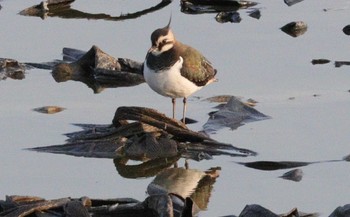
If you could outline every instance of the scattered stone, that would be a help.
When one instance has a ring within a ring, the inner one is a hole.
[[[346,155],[348,156],[344,156],[343,159],[345,161],[346,161],[350,162],[350,155]],[[349,91],[350,93],[350,90]]]
[[[350,61],[335,61],[334,65],[335,63],[335,67],[338,67],[336,68],[346,65],[350,65]]]
[[[302,0],[284,0],[285,3],[289,6],[291,6],[295,4],[304,1]]]
[[[192,14],[208,13],[219,12],[231,12],[236,11],[242,8],[248,8],[257,5],[257,3],[256,2],[248,1],[240,0],[242,1],[228,0],[219,0],[215,1],[209,0],[181,0],[181,11],[185,13]]]
[[[307,24],[302,21],[294,21],[296,22],[291,22],[280,28],[282,31],[289,35],[293,37],[297,37],[304,34],[307,30]]]
[[[29,67],[22,63],[21,63],[16,60],[12,59],[0,58],[0,80],[6,80],[7,78],[11,78],[17,80],[21,80],[25,78],[25,72],[27,68]]]
[[[345,204],[347,205],[337,207],[330,215],[329,217],[349,217],[350,215],[350,204]]]
[[[222,23],[230,22],[233,23],[240,23],[242,19],[241,18],[239,13],[235,11],[231,12],[221,12],[217,14],[215,18],[217,22]]]
[[[326,64],[332,61],[328,60],[329,59],[314,59],[310,62],[314,65],[321,64]]]
[[[261,206],[256,204],[251,204],[253,205],[246,205],[245,207],[240,214],[239,217],[262,217],[260,216],[269,217],[279,217],[278,215],[265,208]]]
[[[253,9],[248,12],[249,16],[256,19],[260,19],[261,15],[261,13],[259,9]]]
[[[350,35],[350,25],[348,25],[344,27],[343,30],[344,34],[349,35]]]
[[[297,182],[301,181],[303,176],[303,171],[300,169],[295,169],[293,170],[292,170],[283,174],[283,175],[279,177],[281,178]]]
[[[66,109],[58,106],[43,106],[45,107],[34,108],[33,110],[37,112],[48,114],[54,114],[62,111]]]
[[[262,170],[271,170],[286,169],[298,167],[306,166],[315,162],[304,162],[286,161],[256,161],[254,162],[239,162],[237,163],[247,167]]]

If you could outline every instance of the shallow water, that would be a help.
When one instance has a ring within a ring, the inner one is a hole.
[[[300,183],[277,178],[289,170],[261,171],[247,168],[235,163],[263,160],[278,161],[319,161],[340,159],[349,153],[350,69],[347,65],[336,69],[332,63],[336,60],[349,60],[349,37],[342,32],[342,28],[349,24],[350,1],[308,0],[289,7],[281,1],[261,1],[253,8],[260,8],[262,15],[259,20],[249,17],[246,10],[239,10],[242,20],[239,24],[229,23],[221,24],[215,21],[215,14],[188,15],[180,12],[179,2],[174,2],[162,9],[134,19],[119,21],[76,19],[26,17],[16,14],[21,10],[40,2],[35,1],[3,0],[0,12],[0,57],[12,58],[22,62],[43,62],[61,58],[62,48],[66,46],[87,51],[94,44],[110,55],[142,61],[150,45],[150,35],[154,29],[166,25],[171,13],[173,30],[178,39],[199,49],[217,67],[219,81],[194,94],[202,98],[225,94],[229,94],[258,100],[257,109],[273,118],[268,120],[249,123],[235,130],[223,129],[211,136],[217,140],[259,152],[257,157],[241,158],[216,157],[212,160],[197,162],[190,161],[190,168],[205,170],[219,165],[222,169],[220,176],[214,185],[207,211],[200,212],[200,216],[238,215],[246,204],[257,203],[277,213],[285,212],[295,207],[304,212],[319,212],[327,217],[337,206],[349,203],[350,183],[350,168],[347,162],[312,164],[302,168],[304,176]],[[66,138],[63,134],[78,130],[72,123],[110,123],[117,107],[134,105],[154,108],[170,116],[171,112],[170,100],[157,95],[145,84],[127,88],[107,89],[96,95],[82,83],[72,81],[56,83],[48,70],[33,69],[27,72],[24,80],[0,80],[0,145],[3,149],[0,153],[0,199],[12,194],[41,196],[49,199],[69,196],[74,197],[88,196],[92,198],[130,197],[143,201],[146,196],[145,191],[152,178],[142,179],[125,179],[119,176],[111,159],[78,158],[69,156],[37,153],[22,150],[26,148],[64,143]],[[72,8],[91,13],[103,13],[115,16],[140,10],[156,5],[158,1],[98,1],[79,0],[72,4]],[[191,98],[189,102],[188,116],[200,122],[189,127],[195,130],[201,129],[214,105]],[[295,39],[278,29],[288,22],[301,20],[307,23],[308,31]],[[56,105],[67,109],[51,116],[32,111],[32,109],[45,105]],[[323,65],[312,65],[310,60],[319,58],[331,59],[331,63]]]

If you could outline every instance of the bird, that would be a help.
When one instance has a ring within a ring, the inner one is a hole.
[[[176,39],[173,32],[170,27],[171,17],[166,27],[155,29],[151,35],[151,47],[148,51],[143,66],[143,75],[146,82],[152,90],[165,97],[170,97],[172,102],[173,120],[175,117],[176,98],[183,98],[183,115],[182,122],[185,124],[187,105],[187,98],[192,94],[207,85],[216,81],[215,75],[217,74],[217,70],[212,65],[199,51],[192,47],[182,43]]]

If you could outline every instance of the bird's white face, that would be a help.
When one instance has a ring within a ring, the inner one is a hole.
[[[154,55],[158,56],[159,55],[164,52],[167,51],[173,47],[175,42],[175,38],[171,30],[169,29],[167,29],[167,33],[165,34],[161,34],[159,33],[164,33],[164,31],[161,32],[157,30],[153,33],[151,38],[152,42],[152,46],[149,51],[150,52]]]

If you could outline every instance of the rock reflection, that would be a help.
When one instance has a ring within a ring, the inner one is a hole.
[[[272,118],[258,111],[251,106],[252,102],[251,101],[247,103],[242,103],[237,97],[233,96],[218,96],[216,97],[208,98],[209,101],[214,102],[222,102],[224,103],[218,106],[219,110],[210,113],[210,117],[203,127],[203,132],[210,134],[214,133],[220,129],[225,127],[229,127],[230,129],[234,130],[246,123],[256,121],[264,120]]]
[[[126,165],[129,160],[128,158],[116,158],[113,160],[117,171],[119,175],[125,178],[133,179],[140,178],[152,177],[156,175],[163,170],[170,167],[176,163],[180,158],[180,155],[177,155],[177,156],[165,158],[159,158],[147,161],[140,164]]]
[[[66,19],[88,19],[116,21],[120,21],[130,19],[134,19],[141,16],[161,9],[168,5],[173,1],[169,0],[163,0],[156,5],[137,12],[131,13],[127,13],[120,16],[113,16],[106,14],[102,13],[94,14],[84,12],[74,9],[72,9],[70,5],[75,0],[48,0],[42,2],[39,4],[25,9],[20,12],[21,15],[28,16],[35,16],[40,17],[44,19],[48,17],[58,17]]]

